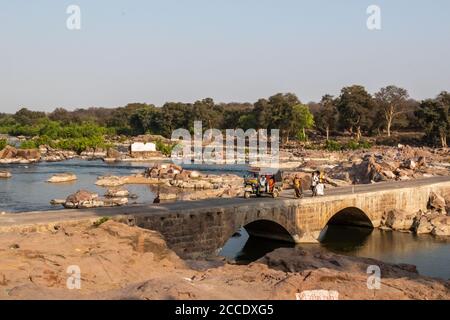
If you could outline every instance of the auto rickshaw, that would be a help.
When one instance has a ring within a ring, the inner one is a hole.
[[[258,197],[265,195],[269,195],[273,197],[273,198],[277,198],[281,193],[283,184],[281,170],[274,174],[265,174],[258,172],[253,171],[249,177],[245,177],[244,182],[244,197],[247,199],[254,195]]]

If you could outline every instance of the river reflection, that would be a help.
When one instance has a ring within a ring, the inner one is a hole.
[[[429,235],[416,235],[409,233],[404,233],[365,228],[345,226],[330,226],[323,232],[320,244],[305,244],[300,246],[306,248],[321,248],[335,253],[353,256],[367,257],[393,263],[404,263],[416,265],[420,274],[445,279],[450,279],[450,241],[439,239]],[[234,259],[237,263],[244,264],[257,260],[269,252],[281,247],[293,247],[293,244],[250,237],[243,228],[240,232],[241,236],[231,238],[221,251],[221,255]]]

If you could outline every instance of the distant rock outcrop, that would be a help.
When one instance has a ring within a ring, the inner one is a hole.
[[[0,151],[0,163],[24,163],[22,164],[37,162],[41,159],[41,155],[39,149],[17,149],[14,147],[8,145],[4,149]]]

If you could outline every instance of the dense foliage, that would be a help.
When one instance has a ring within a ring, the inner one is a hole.
[[[23,145],[27,147],[47,144],[80,152],[88,148],[105,146],[106,137],[114,135],[132,136],[150,133],[170,138],[172,131],[179,128],[185,128],[193,132],[194,121],[202,120],[204,130],[211,128],[223,129],[280,129],[281,139],[286,142],[291,138],[306,141],[308,132],[312,129],[326,136],[328,149],[352,149],[352,145],[338,146],[330,141],[330,136],[346,134],[351,136],[360,148],[361,136],[391,135],[391,131],[400,129],[422,131],[426,134],[425,141],[431,145],[446,146],[450,131],[449,111],[450,101],[448,92],[443,92],[436,98],[418,102],[411,99],[405,89],[389,86],[372,95],[362,86],[354,85],[342,89],[338,98],[326,94],[320,102],[304,104],[292,93],[280,93],[265,99],[260,99],[254,103],[215,103],[212,99],[208,98],[191,103],[169,102],[160,107],[149,104],[135,103],[112,109],[100,108],[78,109],[71,111],[59,108],[48,114],[29,110],[24,108],[13,114],[0,114],[0,133],[29,137],[29,141]],[[169,152],[160,145],[161,150],[165,153]]]

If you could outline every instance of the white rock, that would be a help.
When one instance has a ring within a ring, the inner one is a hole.
[[[0,178],[7,179],[12,177],[12,174],[10,172],[6,171],[0,171]]]
[[[191,178],[198,178],[200,177],[200,173],[197,171],[192,171],[189,176]]]
[[[52,183],[58,183],[69,182],[77,180],[77,176],[75,174],[71,173],[60,173],[62,174],[57,174],[51,177],[47,182]]]

